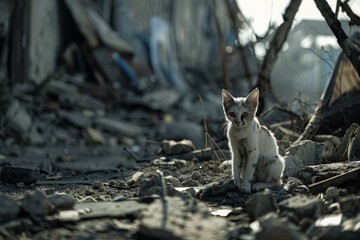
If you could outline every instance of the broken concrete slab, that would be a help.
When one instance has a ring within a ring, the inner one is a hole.
[[[322,214],[324,213],[324,204],[320,199],[302,194],[300,194],[284,200],[279,203],[278,204],[280,210],[283,211],[288,211],[293,213],[298,219],[299,220],[305,217],[312,218],[316,218]]]
[[[305,140],[293,145],[287,149],[285,154],[288,155],[296,156],[297,158],[301,159],[304,165],[314,165],[321,164],[322,162],[322,156],[324,148],[324,144],[315,142],[309,140]]]
[[[284,157],[285,165],[284,174],[283,172],[284,177],[297,177],[301,171],[304,167],[305,166],[302,160],[298,156],[292,155],[288,155]]]
[[[1,175],[1,179],[3,183],[7,183],[14,184],[18,183],[31,184],[36,182],[39,180],[40,174],[39,168],[22,167],[16,166],[3,166],[2,168]]]
[[[200,199],[204,199],[209,197],[223,195],[228,192],[231,191],[238,191],[238,189],[233,180],[233,179],[226,177],[213,182],[206,185],[205,185],[203,189],[198,192],[198,195]]]
[[[265,189],[265,191],[254,194],[251,198],[247,200],[245,204],[246,206],[246,210],[250,217],[250,219],[254,220],[271,211],[276,212],[278,208],[275,200],[273,196],[272,195],[271,191],[266,191]]]
[[[160,239],[227,239],[226,232],[227,226],[227,222],[224,218],[212,216],[208,210],[206,205],[191,199],[187,200],[177,197],[172,197],[174,198],[167,197],[165,203],[160,200],[156,200],[144,211],[139,228],[139,234],[145,238]]]

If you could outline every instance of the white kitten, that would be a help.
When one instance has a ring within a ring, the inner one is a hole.
[[[229,143],[229,147],[232,154],[232,173],[235,183],[241,192],[248,193],[252,190],[257,191],[261,189],[276,186],[280,186],[282,183],[281,179],[284,168],[284,159],[279,155],[276,140],[271,132],[265,127],[260,125],[256,116],[256,112],[258,107],[259,91],[256,87],[246,98],[235,98],[227,91],[222,89],[222,101],[225,117],[228,122],[227,131],[227,136]]]

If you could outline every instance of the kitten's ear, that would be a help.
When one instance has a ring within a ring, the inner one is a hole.
[[[222,90],[222,102],[224,106],[228,106],[234,103],[234,101],[235,103],[234,98],[227,90],[223,89]]]
[[[247,96],[246,101],[246,103],[251,106],[251,107],[255,109],[256,107],[257,109],[259,97],[259,92],[258,88],[256,88]]]

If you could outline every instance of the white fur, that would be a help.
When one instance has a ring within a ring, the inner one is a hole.
[[[259,94],[258,89],[254,89],[246,98],[234,98],[224,89],[222,93],[223,99],[223,104],[225,116],[228,122],[227,135],[229,141],[229,145],[232,155],[232,173],[235,183],[241,192],[248,193],[252,190],[257,191],[264,188],[282,185],[281,177],[284,169],[284,159],[279,155],[276,140],[272,133],[267,129],[260,126],[259,122],[255,115],[257,110]]]

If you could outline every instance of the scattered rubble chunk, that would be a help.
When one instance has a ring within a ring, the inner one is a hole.
[[[10,104],[5,114],[6,116],[8,126],[18,133],[23,135],[27,135],[30,129],[32,122],[30,115],[28,113],[18,100],[13,100]]]
[[[2,168],[1,175],[1,179],[3,183],[8,183],[13,184],[18,183],[31,184],[36,182],[39,180],[40,174],[39,168],[22,167],[14,166],[3,166]]]
[[[284,157],[285,165],[284,173],[283,173],[285,177],[297,177],[301,171],[304,167],[304,163],[303,162],[298,156],[294,155],[288,155]]]
[[[324,212],[324,203],[319,199],[301,194],[300,194],[287,199],[282,201],[278,204],[281,211],[288,211],[293,213],[300,219],[305,218],[303,217],[315,218],[317,217]]]
[[[66,194],[57,194],[48,197],[50,202],[54,207],[57,210],[63,210],[72,209],[76,202],[76,200],[73,196]]]
[[[90,127],[84,129],[83,134],[86,140],[91,144],[106,144],[106,140],[104,136],[101,131],[98,130],[94,128]]]
[[[158,239],[220,239],[227,239],[226,233],[227,223],[224,218],[211,216],[206,206],[200,202],[196,202],[196,200],[184,200],[178,197],[172,197],[174,198],[167,197],[165,206],[161,200],[156,200],[144,211],[139,228],[139,234],[147,238]]]
[[[24,198],[21,203],[21,207],[23,210],[25,212],[31,216],[34,217],[43,217],[48,214],[53,213],[54,207],[51,202],[43,192],[39,191],[36,191],[32,192],[26,192]]]
[[[164,179],[167,180],[165,181],[170,183],[175,187],[181,187],[181,184],[178,178],[171,176],[165,176]]]
[[[131,177],[127,182],[128,185],[131,186],[138,186],[141,179],[142,178],[144,177],[144,173],[140,171],[139,171],[135,173],[131,176]]]
[[[162,143],[162,148],[163,154],[168,155],[177,155],[179,154],[191,152],[195,150],[195,147],[193,143],[189,140],[174,141],[172,140],[163,140]]]
[[[321,164],[322,162],[322,156],[324,148],[324,144],[315,142],[309,140],[305,140],[298,143],[292,146],[286,150],[286,155],[292,155],[298,157],[302,161],[304,165],[314,165]]]
[[[184,180],[181,184],[182,186],[189,187],[195,187],[200,186],[200,185],[199,181],[191,179],[188,179]]]
[[[254,220],[269,212],[273,211],[276,212],[277,210],[277,205],[275,200],[273,197],[271,192],[266,190],[264,191],[255,193],[251,198],[246,201],[246,210],[248,213],[250,217],[250,219]]]
[[[334,186],[331,186],[326,189],[325,196],[327,200],[331,200],[336,201],[338,199],[339,195],[339,190],[338,188]]]
[[[8,222],[9,221],[14,219],[19,215],[20,211],[20,207],[18,203],[13,199],[12,198],[2,194],[0,194],[0,223]]]
[[[360,197],[358,196],[352,195],[348,195],[348,196],[340,198],[339,201],[341,211],[345,216],[349,216],[352,217],[359,213],[360,211]]]
[[[202,199],[209,197],[223,195],[228,192],[231,191],[238,191],[238,189],[233,180],[233,179],[226,177],[213,182],[206,185],[204,187],[200,192],[199,190],[199,198]]]
[[[287,192],[288,193],[292,195],[301,194],[307,194],[310,192],[307,186],[304,185],[299,179],[295,178],[289,177],[283,187]]]

